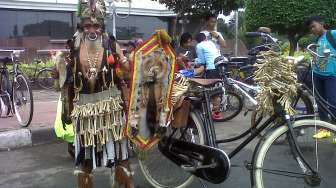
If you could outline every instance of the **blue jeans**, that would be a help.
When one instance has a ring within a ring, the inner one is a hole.
[[[334,106],[336,106],[336,77],[334,76],[324,76],[314,73],[314,80],[315,88],[324,100],[325,99],[329,103]],[[328,114],[325,110],[322,109],[320,104],[318,104],[317,103],[320,117],[321,120],[326,121],[330,121]],[[336,109],[330,108],[329,108],[332,113],[336,115]]]

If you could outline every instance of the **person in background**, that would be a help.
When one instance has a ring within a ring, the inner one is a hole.
[[[256,57],[260,52],[264,51],[268,51],[272,48],[269,47],[270,42],[271,44],[272,42],[268,37],[262,36],[261,38],[261,42],[262,43],[258,44],[257,48],[253,48],[250,50],[249,51],[248,55],[249,55],[256,59]],[[259,27],[257,31],[258,32],[270,35],[271,33],[271,29],[267,27]]]
[[[126,56],[128,59],[132,58],[131,55],[134,51],[136,48],[136,43],[132,41],[129,41],[126,45],[127,49],[126,50]]]
[[[336,106],[336,59],[334,55],[336,55],[336,30],[327,30],[324,22],[320,16],[314,16],[309,18],[306,22],[306,24],[309,28],[312,34],[318,37],[317,42],[318,45],[317,50],[317,54],[324,56],[324,50],[329,49],[331,53],[331,56],[327,57],[327,59],[317,59],[317,61],[313,67],[313,82],[318,93],[329,103],[334,106]],[[319,114],[321,120],[330,122],[330,119],[326,111],[321,108],[319,104],[318,105]],[[323,138],[331,136],[331,132],[324,130],[320,130],[318,134],[314,135],[315,138]],[[336,115],[336,110],[331,108],[329,109]],[[331,123],[336,123],[335,121]]]
[[[135,40],[135,42],[136,48],[142,45],[144,42],[141,38],[139,38]]]
[[[267,27],[259,27],[257,31],[265,34],[271,35],[271,29]],[[269,38],[266,37],[262,37],[262,44],[268,44],[272,41],[269,41]]]
[[[206,25],[205,26],[205,30],[201,31],[201,33],[204,33],[207,39],[208,40],[214,42],[214,43],[219,51],[221,51],[221,49],[226,47],[226,43],[221,33],[216,31],[217,21],[217,16],[211,13],[210,13],[205,16]]]
[[[195,49],[193,45],[193,41],[192,36],[190,33],[183,33],[180,38],[180,46],[176,49],[177,59],[177,66],[178,64],[177,70],[182,69],[188,69],[192,67],[193,65],[193,63],[192,63],[195,58],[196,54]]]
[[[194,74],[196,75],[203,74],[205,78],[210,79],[215,79],[220,78],[218,70],[216,68],[214,63],[215,59],[221,55],[216,46],[213,42],[207,39],[205,34],[204,33],[200,33],[196,35],[196,40],[198,44],[196,46],[196,52],[197,56],[196,65],[200,67],[194,69]],[[222,119],[223,117],[223,113],[219,111],[220,100],[220,96],[216,96],[211,99],[211,102],[213,106],[212,118],[215,119]]]

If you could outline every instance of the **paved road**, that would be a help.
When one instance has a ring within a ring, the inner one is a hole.
[[[51,143],[53,144],[42,145],[10,151],[6,151],[0,152],[0,188],[58,188],[62,187],[67,188],[71,188],[75,187],[75,178],[73,174],[74,167],[72,159],[68,155],[66,150],[67,146],[63,143]],[[209,187],[218,188],[224,186],[228,188],[242,188],[249,187],[249,172],[244,168],[233,168],[231,172],[231,177],[228,181],[221,185],[213,185],[206,183]],[[248,120],[242,117],[235,120],[216,127],[220,135],[232,135],[234,130],[239,132],[244,126],[237,126]],[[105,187],[109,187],[109,171],[105,169],[100,169],[95,172],[95,177],[94,179],[96,187],[104,188]],[[137,186],[145,188],[150,187],[142,177],[136,158],[132,158],[132,167],[135,171],[136,174],[135,179]],[[251,153],[251,146],[249,146],[236,157],[233,161],[234,164],[242,164],[242,161],[247,160]],[[224,146],[225,150],[231,150],[235,144],[231,143],[230,145]],[[201,187],[199,180],[189,187]]]
[[[73,162],[67,153],[66,148],[66,144],[58,142],[58,143],[45,144],[11,151],[4,151],[0,152],[0,188],[72,188],[76,187],[76,180],[73,174],[74,168]],[[213,188],[245,188],[250,187],[249,180],[249,171],[242,167],[245,160],[250,160],[255,143],[254,142],[242,150],[231,162],[234,167],[232,167],[229,179],[225,182],[219,185],[214,185],[209,183],[205,183],[206,187]],[[221,138],[234,135],[248,127],[247,123],[250,117],[239,116],[233,121],[215,125],[220,139]],[[276,150],[271,151],[274,160],[268,162],[270,168],[275,166],[280,167],[284,167],[292,169],[297,166],[293,164],[289,149],[280,144]],[[329,168],[336,169],[336,155],[335,150],[331,143],[328,153],[321,153],[320,166],[321,169]],[[105,169],[97,169],[94,174],[94,181],[95,187],[104,188],[109,187],[109,170]],[[132,158],[132,168],[135,172],[135,181],[138,186],[142,188],[146,188],[150,187],[144,179],[140,171],[136,158]],[[271,178],[268,187],[273,188],[293,187],[298,188],[310,187],[302,184],[295,185],[287,177],[279,182],[285,182],[286,186]],[[329,184],[324,184],[320,187],[327,188],[335,187],[336,183],[334,176],[334,171],[328,169],[326,172],[327,176],[322,177],[334,181]],[[236,142],[220,146],[224,151],[229,152],[238,144]],[[195,188],[203,188],[198,180],[188,187]],[[311,151],[311,147],[305,147],[305,151]]]
[[[52,123],[55,118],[56,112],[57,102],[59,95],[60,94],[51,90],[35,90],[33,91],[34,101],[34,112],[32,121],[30,125],[28,126],[31,128],[41,127],[52,126]],[[0,131],[4,131],[8,130],[19,129],[20,127],[18,124],[15,116],[11,116],[13,117],[0,118]]]

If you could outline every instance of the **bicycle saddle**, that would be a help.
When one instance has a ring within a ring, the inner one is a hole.
[[[11,58],[7,56],[0,56],[0,63],[7,63],[11,62]]]
[[[258,68],[252,65],[246,65],[241,67],[240,68],[241,71],[246,71],[255,69]]]
[[[194,78],[190,78],[189,81],[197,84],[203,86],[211,86],[222,81],[221,79],[204,79]]]
[[[236,68],[241,67],[247,65],[247,62],[229,62],[228,65],[230,67],[238,67]]]
[[[230,57],[230,62],[243,62],[248,63],[250,58],[248,57]]]

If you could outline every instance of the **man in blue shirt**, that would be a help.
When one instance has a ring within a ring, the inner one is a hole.
[[[309,27],[311,31],[314,35],[318,37],[317,43],[319,46],[317,49],[317,53],[320,55],[324,55],[323,52],[325,49],[329,49],[331,51],[331,55],[327,58],[322,58],[317,60],[313,66],[313,71],[314,75],[313,79],[314,81],[315,87],[319,94],[332,105],[336,106],[336,60],[335,56],[336,54],[336,50],[332,43],[331,39],[332,40],[336,41],[336,30],[330,30],[331,36],[327,37],[327,33],[328,31],[325,27],[323,20],[318,16],[314,16],[308,19],[306,23]],[[328,115],[318,104],[320,119],[325,121],[329,121]],[[328,131],[325,135],[321,133],[318,137],[324,137],[329,136]],[[335,114],[336,114],[336,110],[329,108]]]

